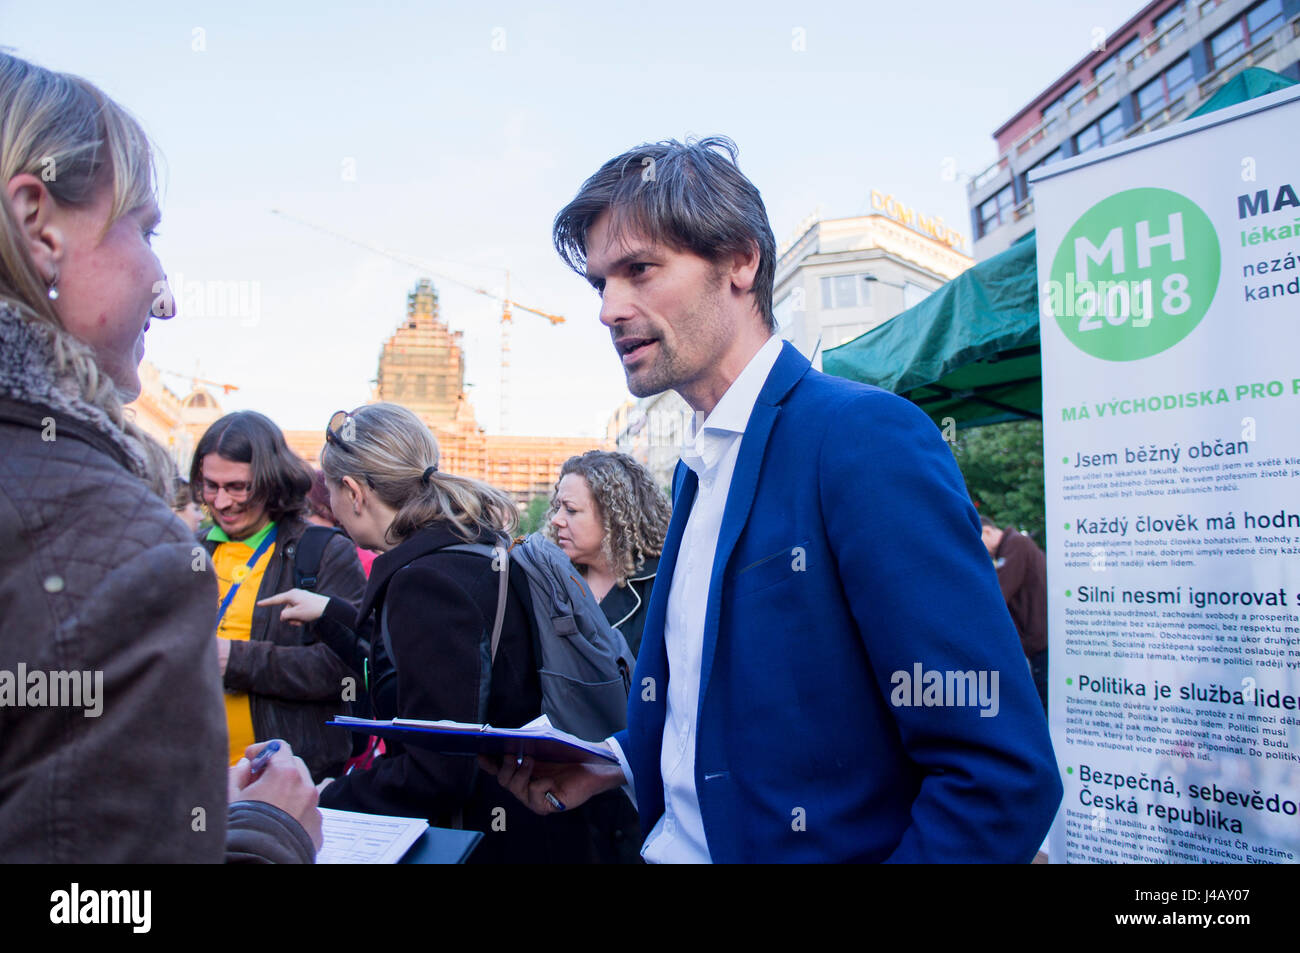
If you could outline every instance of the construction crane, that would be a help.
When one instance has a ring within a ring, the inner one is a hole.
[[[186,380],[191,381],[191,390],[196,390],[199,383],[221,388],[225,395],[240,389],[239,385],[220,382],[199,377],[195,374],[187,374],[166,369],[160,367],[156,369],[161,373]]]
[[[500,391],[499,426],[503,432],[507,429],[510,355],[510,330],[514,309],[531,313],[546,319],[554,326],[565,322],[565,318],[515,301],[510,297],[510,271],[505,269],[505,295],[445,274],[418,259],[371,242],[355,238],[318,223],[306,220],[278,209],[271,209],[272,214],[339,239],[366,250],[405,264],[442,281],[448,282],[477,294],[500,301],[502,305],[501,324]]]

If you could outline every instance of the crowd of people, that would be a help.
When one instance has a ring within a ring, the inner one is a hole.
[[[148,241],[159,219],[149,142],[134,119],[90,83],[0,53],[0,171],[6,187],[0,225],[0,521],[8,545],[0,554],[0,669],[103,672],[104,714],[95,720],[62,708],[0,709],[0,856],[8,860],[311,861],[322,839],[319,806],[405,816],[486,832],[471,860],[483,862],[602,862],[742,860],[1026,860],[1034,856],[1062,792],[1039,701],[953,458],[921,411],[890,394],[822,375],[776,334],[771,312],[774,245],[760,195],[739,170],[728,140],[646,145],[606,162],[555,220],[556,249],[593,287],[634,395],[676,389],[703,420],[674,475],[673,505],[642,466],[626,455],[591,450],[561,467],[541,541],[567,559],[593,612],[638,661],[627,679],[627,727],[605,739],[617,767],[439,755],[327,726],[340,713],[522,725],[544,712],[534,594],[520,572],[503,578],[494,556],[513,548],[519,509],[501,489],[441,469],[437,439],[409,409],[380,402],[333,415],[316,473],[290,451],[276,423],[250,410],[223,416],[200,438],[186,479],[122,407],[141,390],[137,370],[164,272]],[[999,715],[891,704],[890,672],[924,667],[1002,672]],[[656,178],[642,179],[643,157],[655,160]]]

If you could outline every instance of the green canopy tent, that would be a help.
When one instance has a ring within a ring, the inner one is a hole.
[[[1273,71],[1256,67],[1249,67],[1233,76],[1187,118],[1192,118],[1294,85],[1294,81]]]
[[[940,423],[949,416],[963,427],[1041,416],[1041,380],[1035,243],[1032,232],[1009,249],[978,264],[936,290],[922,302],[849,342],[824,352],[823,365],[825,372],[876,385],[909,398]]]
[[[1020,419],[1041,419],[1041,372],[1036,247],[1032,231],[1007,250],[976,265],[935,291],[919,304],[854,339],[824,352],[823,367],[827,373],[879,386],[913,400],[941,426],[947,417],[963,428]],[[1290,79],[1264,69],[1248,68],[1230,79],[1191,115],[1199,115],[1295,84]]]

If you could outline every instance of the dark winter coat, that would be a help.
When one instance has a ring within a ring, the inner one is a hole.
[[[498,598],[498,577],[486,555],[439,550],[463,541],[442,523],[423,528],[375,561],[360,611],[354,615],[334,598],[319,623],[363,631],[371,646],[369,686],[376,719],[402,718],[480,722],[479,695]],[[534,815],[491,777],[481,773],[472,757],[441,755],[388,741],[388,753],[367,770],[341,777],[322,792],[321,806],[374,813],[427,818],[434,826],[453,827],[459,816],[465,829],[484,831],[485,837],[470,859],[476,862],[581,862],[591,857],[584,810],[580,809],[546,817]],[[531,601],[523,572],[512,573],[501,637],[491,676],[485,721],[499,727],[518,727],[540,715],[541,691],[530,623]],[[380,634],[380,613],[385,613],[393,651],[389,655]],[[340,631],[330,635],[322,628],[322,638],[345,637]],[[493,544],[490,533],[479,541]]]

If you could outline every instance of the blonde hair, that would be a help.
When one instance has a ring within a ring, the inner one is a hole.
[[[321,467],[327,479],[338,487],[346,475],[370,486],[381,501],[398,512],[386,533],[389,543],[400,543],[422,527],[444,521],[463,540],[475,542],[483,531],[512,535],[518,524],[518,508],[506,493],[486,483],[437,470],[425,474],[439,463],[438,442],[425,424],[412,411],[391,402],[362,406],[351,413],[321,451]]]
[[[646,558],[660,556],[671,515],[671,506],[646,469],[627,454],[594,450],[570,458],[562,465],[542,532],[554,542],[557,531],[550,519],[560,508],[559,488],[564,476],[572,474],[580,476],[586,481],[601,518],[604,531],[601,548],[619,586],[625,586],[627,579],[643,567]]]
[[[155,177],[152,147],[138,122],[90,82],[75,76],[51,71],[0,52],[0,180],[5,184],[21,173],[39,177],[57,204],[74,207],[89,205],[106,188],[111,190],[112,203],[106,229],[124,214],[155,199]],[[23,320],[44,325],[52,333],[56,375],[66,380],[86,403],[103,411],[135,451],[141,475],[163,499],[170,499],[175,468],[166,451],[136,425],[125,411],[113,381],[100,369],[92,349],[65,329],[47,292],[46,282],[29,253],[26,238],[5,193],[0,193],[0,299],[12,306]]]

